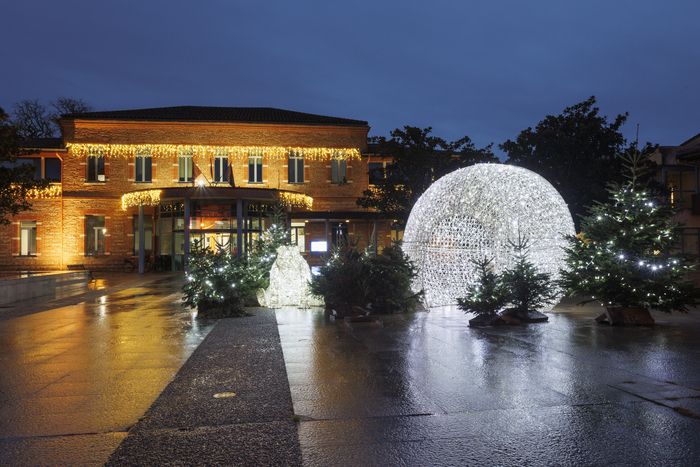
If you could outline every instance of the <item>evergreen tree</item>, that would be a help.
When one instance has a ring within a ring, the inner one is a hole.
[[[656,309],[667,312],[687,310],[687,306],[695,304],[697,299],[697,291],[691,282],[686,279],[687,274],[692,268],[689,258],[678,252],[679,231],[674,219],[674,210],[667,202],[659,197],[641,181],[649,159],[637,150],[623,158],[627,178],[627,182],[611,184],[608,189],[610,200],[604,203],[598,202],[589,207],[587,215],[582,219],[582,233],[569,239],[567,270],[562,271],[562,284],[571,295],[589,296],[609,307]]]
[[[528,240],[519,236],[517,243],[511,242],[515,261],[513,265],[502,273],[501,277],[506,293],[507,300],[510,305],[507,311],[521,318],[527,318],[530,311],[537,311],[552,304],[558,294],[558,287],[549,274],[538,271],[536,267],[528,258]]]
[[[470,285],[467,289],[467,293],[465,298],[458,298],[458,304],[459,308],[467,313],[473,313],[477,315],[484,315],[495,316],[499,311],[503,309],[507,302],[506,290],[501,279],[493,270],[492,259],[486,258],[479,260],[473,260],[478,273],[478,277],[476,283]]]

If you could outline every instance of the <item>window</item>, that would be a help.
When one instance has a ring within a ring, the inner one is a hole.
[[[153,228],[153,219],[151,215],[144,215],[144,244],[146,255],[149,255],[152,250]],[[139,247],[139,236],[138,215],[133,215],[133,233],[134,243],[133,247],[134,255],[138,257]]]
[[[106,182],[105,173],[105,165],[104,156],[100,154],[96,154],[87,156],[87,182]]]
[[[85,220],[85,256],[95,256],[105,254],[105,237],[106,233],[105,222],[105,216],[86,215]]]
[[[45,173],[44,178],[51,182],[61,182],[61,163],[60,159],[56,158],[44,158],[45,169]]]
[[[183,182],[191,182],[193,178],[193,156],[192,152],[180,152],[178,159],[178,181]]]
[[[291,237],[291,243],[296,244],[300,252],[305,252],[305,222],[292,222],[290,231]]]
[[[331,177],[332,183],[338,184],[347,183],[347,161],[343,159],[331,159]]]
[[[262,183],[263,180],[262,175],[262,154],[250,154],[248,160],[248,179],[249,183]],[[303,172],[303,166],[302,168],[302,174]]]
[[[386,163],[382,162],[370,162],[368,165],[369,180],[369,184],[376,184],[382,182],[386,177],[385,169],[386,167]]]
[[[37,241],[36,243],[37,230],[36,221],[20,221],[20,256],[35,256],[37,252]]]
[[[334,225],[332,229],[332,246],[337,247],[347,245],[348,231],[348,223],[339,223]]]
[[[290,151],[289,155],[288,164],[288,183],[304,183],[304,159],[303,154],[297,151]]]
[[[142,153],[136,155],[135,160],[135,182],[152,182],[152,156],[148,153]]]
[[[229,182],[229,172],[228,157],[226,153],[220,153],[215,156],[214,161],[214,182]]]

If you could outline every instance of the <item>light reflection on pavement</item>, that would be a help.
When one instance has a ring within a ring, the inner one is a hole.
[[[212,324],[198,320],[179,304],[178,281],[168,274],[142,286],[132,286],[79,303],[0,321],[0,464],[35,463],[79,463],[102,464],[124,436],[126,432],[143,414],[210,330]]]

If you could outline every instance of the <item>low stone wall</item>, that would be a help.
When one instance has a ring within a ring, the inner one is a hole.
[[[88,271],[73,271],[63,272],[39,273],[19,273],[0,277],[0,306],[12,304],[27,300],[39,298],[61,298],[84,292],[87,288],[90,279]]]

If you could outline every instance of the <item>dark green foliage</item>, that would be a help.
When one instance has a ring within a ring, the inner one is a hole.
[[[21,152],[19,148],[20,142],[20,137],[15,126],[9,122],[7,114],[0,107],[0,224],[6,224],[10,223],[10,217],[31,208],[31,204],[27,198],[29,191],[36,188],[42,188],[48,184],[44,181],[34,181],[34,168],[30,165],[16,163]]]
[[[360,307],[375,313],[390,313],[414,310],[422,293],[411,291],[411,280],[416,277],[415,268],[408,258],[398,246],[385,247],[381,254],[373,255],[367,251],[362,252],[352,247],[345,247],[334,251],[329,260],[312,279],[310,287],[312,293],[324,298],[327,309],[334,309],[342,316],[353,314],[353,307]]]
[[[610,181],[620,181],[620,155],[630,150],[620,130],[627,118],[627,114],[617,115],[612,122],[598,112],[595,96],[565,109],[560,115],[548,115],[534,129],[528,128],[520,133],[515,141],[509,140],[499,146],[508,156],[507,162],[530,169],[546,178],[560,193],[568,205],[577,224],[580,215],[584,214],[585,207],[596,201],[603,201],[607,198],[606,187]]]
[[[238,258],[226,251],[213,252],[196,244],[190,253],[185,284],[183,288],[183,304],[197,308],[201,316],[215,318],[241,316],[245,315],[244,306],[257,304],[256,292],[260,289],[269,286],[269,272],[276,258],[277,247],[290,244],[289,232],[283,225],[280,219],[273,219],[273,224],[263,233],[247,257]]]
[[[652,308],[667,312],[686,311],[687,307],[697,302],[698,291],[687,278],[687,273],[693,269],[689,258],[678,253],[679,230],[673,219],[675,212],[666,202],[640,183],[640,169],[644,164],[644,157],[632,156],[624,161],[628,169],[628,182],[611,184],[608,190],[610,200],[605,203],[596,202],[588,209],[588,213],[582,220],[582,233],[569,239],[567,270],[562,271],[562,285],[570,295],[590,296],[607,306]]]
[[[485,315],[494,316],[505,307],[507,300],[507,291],[501,279],[493,270],[492,259],[486,258],[472,261],[476,267],[479,275],[476,283],[469,286],[467,290],[467,294],[465,298],[458,298],[458,304],[459,308],[467,313],[473,313],[477,315]]]
[[[511,244],[514,249],[515,262],[513,266],[507,269],[502,273],[501,278],[509,306],[507,311],[521,317],[527,317],[528,312],[538,310],[550,304],[555,298],[557,294],[557,286],[549,274],[540,272],[528,258],[528,249],[527,240],[521,238],[518,242]]]
[[[402,226],[406,221],[415,202],[435,180],[457,169],[481,162],[499,162],[491,150],[491,145],[478,150],[467,136],[452,142],[430,135],[432,129],[404,126],[404,129],[396,129],[391,132],[391,138],[378,137],[372,138],[370,142],[376,145],[378,153],[393,156],[393,163],[387,166],[385,173],[385,179],[377,184],[371,189],[364,192],[362,197],[357,200],[357,204],[363,207],[376,209],[388,218],[397,219]]]
[[[213,252],[209,249],[200,247],[197,242],[190,253],[185,282],[183,289],[183,303],[191,307],[196,307],[200,316],[216,318],[242,316],[246,314],[243,308],[250,297],[254,296],[259,285],[259,278],[255,276],[249,268],[245,259],[236,257],[227,251]]]

